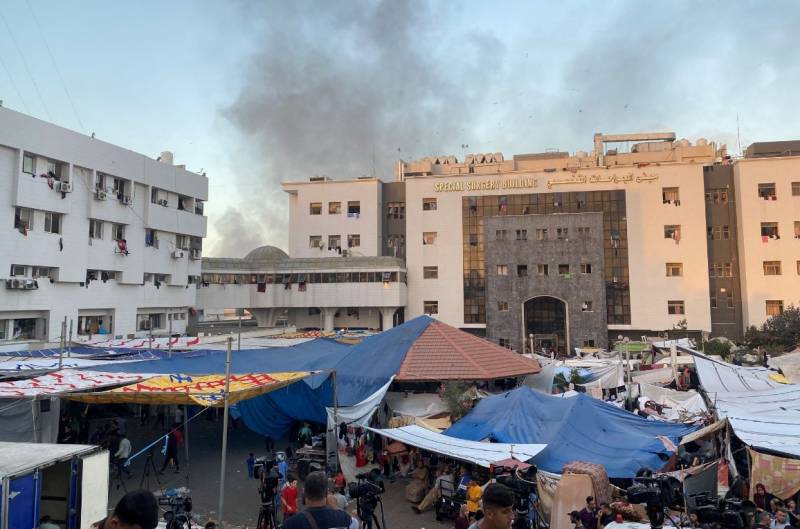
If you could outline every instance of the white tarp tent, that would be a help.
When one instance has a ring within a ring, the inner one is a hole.
[[[736,366],[722,361],[712,359],[695,352],[695,364],[700,384],[707,393],[726,392],[748,392],[766,390],[786,385],[771,379],[770,376],[777,373],[766,368]]]
[[[92,371],[65,370],[60,371],[24,380],[8,381],[0,382],[0,398],[9,398],[32,397],[48,394],[58,394],[99,388],[108,386],[129,384],[153,375],[96,372]]]
[[[141,361],[141,359],[129,360],[95,360],[83,358],[63,358],[60,367],[58,358],[51,357],[43,358],[39,357],[37,358],[24,358],[8,359],[0,362],[0,371],[10,372],[31,371],[42,371],[64,369],[76,369],[106,365],[112,363],[117,364]]]
[[[395,414],[414,417],[427,418],[450,412],[447,403],[437,394],[426,393],[418,394],[399,392],[387,392],[385,397],[386,403]]]
[[[644,383],[640,383],[640,396],[644,397],[657,403],[669,407],[663,411],[668,419],[675,421],[679,420],[682,413],[688,416],[695,416],[706,413],[708,410],[702,396],[694,390],[686,391],[679,391],[650,384]]]
[[[376,433],[415,447],[476,464],[488,468],[492,463],[512,458],[522,461],[527,461],[546,448],[545,444],[513,444],[480,442],[463,440],[439,434],[415,425],[411,425],[392,429],[369,429]]]

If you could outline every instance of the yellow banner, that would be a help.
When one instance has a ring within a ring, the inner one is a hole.
[[[198,375],[174,374],[157,376],[138,382],[107,391],[69,395],[69,399],[93,403],[132,403],[155,404],[184,404],[216,407],[224,405],[224,393],[226,382],[224,375]],[[279,389],[302,379],[312,373],[303,372],[232,374],[230,378],[230,404]]]

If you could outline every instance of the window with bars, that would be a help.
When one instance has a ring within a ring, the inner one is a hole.
[[[668,314],[673,315],[685,315],[685,305],[683,300],[668,300]]]
[[[666,277],[679,277],[683,275],[682,271],[683,271],[682,263],[666,263]]]
[[[771,317],[772,316],[777,316],[783,312],[784,308],[783,300],[765,300],[766,310],[766,315]]]
[[[781,261],[763,261],[763,272],[765,276],[773,276],[782,275],[781,266]]]
[[[423,266],[423,279],[438,279],[438,266]]]

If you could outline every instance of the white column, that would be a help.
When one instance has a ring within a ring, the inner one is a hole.
[[[380,307],[380,312],[382,320],[382,330],[385,331],[393,328],[393,318],[396,311],[398,307]]]
[[[334,318],[337,308],[322,308],[321,310],[323,318],[323,332],[330,332],[334,330]]]

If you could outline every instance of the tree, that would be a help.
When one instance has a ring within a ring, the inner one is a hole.
[[[800,308],[791,305],[782,312],[782,313],[772,316],[759,328],[752,326],[746,330],[745,339],[750,348],[765,347],[775,350],[784,350],[795,346],[800,345]]]
[[[460,381],[451,381],[446,383],[444,394],[444,399],[447,404],[452,417],[461,418],[471,409],[471,402],[470,398],[464,396],[468,388],[466,384]]]
[[[581,376],[578,368],[571,368],[569,375],[569,380],[563,373],[559,373],[554,376],[554,385],[559,388],[562,392],[566,391],[569,387],[570,382],[575,385],[585,384],[585,377]]]
[[[704,342],[703,352],[708,355],[717,355],[727,361],[728,357],[729,357],[732,345],[731,342],[714,339]]]

